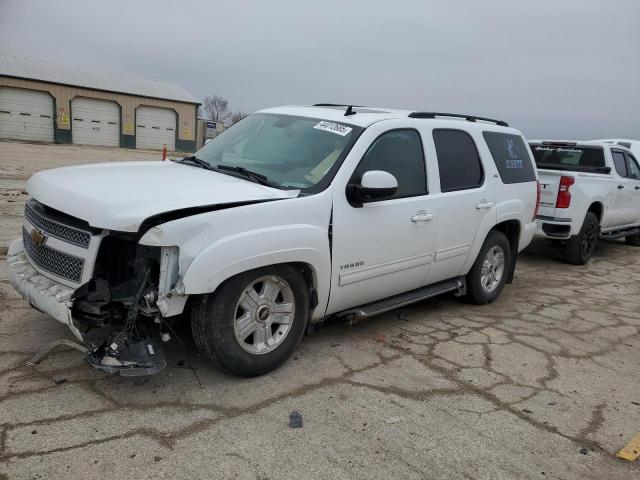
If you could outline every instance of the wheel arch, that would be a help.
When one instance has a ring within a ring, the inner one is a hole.
[[[282,237],[269,232],[262,232],[261,243],[255,244],[255,238],[237,238],[217,244],[214,248],[208,248],[195,257],[183,274],[180,284],[186,295],[198,295],[214,293],[222,283],[239,274],[259,268],[280,265],[290,265],[300,270],[304,277],[309,290],[312,320],[323,318],[329,292],[330,266],[328,245],[312,242],[313,232],[308,231],[304,232],[300,229],[295,236],[299,241],[307,237],[306,247],[295,247]],[[270,247],[256,252],[256,245],[268,245]],[[253,255],[249,254],[253,249]]]
[[[597,216],[599,225],[602,225],[604,206],[602,202],[598,201],[593,201],[587,210],[587,213],[590,212],[594,213]]]
[[[492,231],[499,231],[506,235],[509,242],[511,250],[511,263],[510,268],[507,274],[506,283],[512,283],[513,281],[518,252],[519,241],[522,228],[521,221],[514,219],[509,220],[506,220],[495,225],[492,229]]]

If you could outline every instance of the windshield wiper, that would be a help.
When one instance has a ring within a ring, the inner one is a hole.
[[[200,167],[210,170],[216,170],[212,165],[205,161],[195,156],[187,156],[189,157],[185,157],[180,160],[173,160],[177,163],[185,163],[189,162],[199,166]]]
[[[240,166],[234,166],[219,164],[216,169],[236,172],[242,174],[246,178],[252,180],[261,184],[275,188],[282,188],[279,184],[269,180],[267,176],[252,171]]]

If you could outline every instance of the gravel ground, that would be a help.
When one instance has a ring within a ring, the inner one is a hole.
[[[590,265],[578,267],[562,264],[550,244],[538,240],[520,257],[514,285],[509,285],[495,304],[477,307],[450,296],[430,300],[352,326],[330,321],[304,340],[293,359],[274,373],[256,379],[239,379],[222,374],[195,355],[172,345],[167,351],[171,367],[153,377],[134,379],[106,375],[87,366],[78,352],[61,347],[35,368],[24,365],[29,356],[56,338],[72,338],[66,328],[29,307],[9,286],[3,265],[0,271],[0,480],[28,478],[246,479],[315,478],[622,479],[640,478],[640,465],[616,459],[615,453],[640,431],[640,334],[640,251],[621,242],[601,242]],[[0,257],[3,261],[8,240],[18,235],[26,178],[35,171],[54,166],[104,160],[157,158],[158,152],[2,142],[0,146]],[[289,429],[288,418],[293,409],[302,413],[304,428]],[[203,385],[181,363],[190,355]]]

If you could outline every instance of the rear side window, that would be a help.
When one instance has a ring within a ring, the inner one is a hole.
[[[531,147],[537,167],[540,169],[582,171],[593,173],[607,173],[604,156],[604,152],[602,147],[579,146],[571,145],[540,145],[532,144]]]
[[[628,154],[627,153],[628,166],[629,178],[640,180],[640,168],[636,160],[632,155]]]
[[[628,177],[627,167],[624,153],[619,151],[612,151],[612,153],[615,169],[619,176],[624,178]]]
[[[484,131],[483,136],[488,146],[503,183],[508,184],[536,181],[536,177],[528,150],[521,136],[512,134]]]
[[[470,135],[466,131],[449,129],[436,129],[432,132],[436,150],[440,176],[441,192],[447,192],[475,188],[481,186],[483,182],[483,171],[480,158],[474,142]]]

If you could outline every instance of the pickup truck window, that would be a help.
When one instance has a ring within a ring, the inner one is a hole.
[[[628,178],[627,164],[626,166],[625,156],[623,152],[614,150],[612,153],[614,164],[616,171],[620,177],[624,178]]]
[[[406,130],[395,130],[387,132],[378,137],[368,149],[353,174],[353,179],[360,179],[366,171],[375,170],[381,170],[392,174],[397,179],[398,189],[392,198],[400,198],[427,194],[426,166],[420,134],[414,130]]]
[[[480,158],[474,142],[470,135],[466,131],[450,129],[433,129],[433,137],[436,150],[440,176],[441,192],[447,192],[475,188],[482,185],[484,176]]]
[[[245,118],[213,139],[194,155],[214,167],[221,165],[229,167],[241,167],[267,177],[269,181],[278,184],[283,188],[310,189],[321,183],[329,183],[324,180],[330,172],[334,174],[362,129],[358,126],[318,119],[276,114],[256,114]]]
[[[605,173],[606,166],[602,147],[577,146],[571,145],[567,146],[545,145],[540,145],[532,144],[531,147],[538,169],[582,171],[597,173]]]
[[[636,179],[640,179],[640,167],[637,162],[635,158],[631,155],[627,154],[629,178]]]
[[[536,181],[536,176],[528,150],[521,136],[512,134],[484,131],[483,135],[493,158],[503,183],[507,184],[529,182]]]

